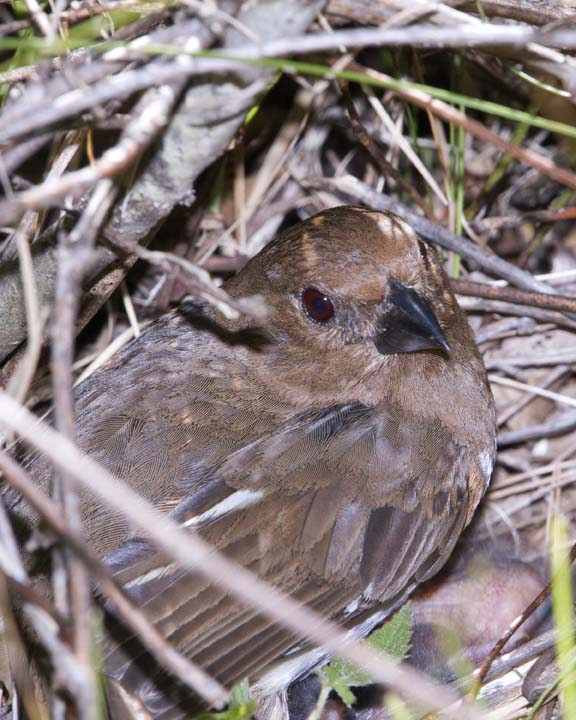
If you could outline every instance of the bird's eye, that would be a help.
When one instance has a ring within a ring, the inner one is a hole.
[[[305,311],[311,320],[320,323],[327,323],[334,315],[334,305],[328,296],[320,290],[312,287],[307,287],[302,294],[302,303]]]

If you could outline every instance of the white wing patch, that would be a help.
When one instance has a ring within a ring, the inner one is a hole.
[[[263,491],[259,490],[249,490],[243,489],[235,492],[201,514],[190,518],[183,523],[183,527],[198,529],[224,516],[236,511],[246,509],[262,499],[264,495]]]

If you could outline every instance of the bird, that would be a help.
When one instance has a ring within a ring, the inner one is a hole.
[[[488,379],[471,330],[435,251],[400,217],[359,207],[339,206],[319,213],[281,233],[223,285],[230,298],[260,295],[266,309],[265,317],[227,317],[212,305],[187,301],[157,320],[75,390],[77,444],[93,458],[130,485],[158,509],[276,587],[358,635],[365,635],[445,563],[488,486],[495,458],[496,414]],[[286,687],[329,658],[198,574],[177,567],[123,519],[83,493],[81,514],[84,535],[117,579],[173,645],[229,688],[247,678],[258,703],[257,716],[262,720],[286,717]],[[202,707],[198,698],[171,678],[112,617],[104,653],[105,674],[140,701],[154,720],[189,718]],[[48,483],[49,465],[36,457],[27,468],[40,484]]]

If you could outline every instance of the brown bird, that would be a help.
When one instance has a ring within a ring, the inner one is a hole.
[[[228,320],[213,309],[186,304],[159,320],[78,389],[76,404],[79,446],[173,518],[201,534],[219,550],[309,606],[364,635],[402,601],[418,583],[434,574],[445,562],[488,485],[495,453],[495,412],[485,371],[468,325],[434,251],[397,217],[347,206],[321,213],[281,234],[224,286],[232,298],[261,293],[269,310],[266,321]],[[202,577],[179,569],[133,532],[127,524],[86,495],[83,506],[85,533],[115,574],[171,642],[228,687],[247,677],[260,703],[260,717],[281,718],[288,684],[322,662],[324,656]],[[165,720],[191,716],[199,702],[163,672],[132,637],[113,627],[106,655],[106,672],[143,702],[152,716]],[[46,482],[47,469],[38,461],[31,469],[40,482]]]

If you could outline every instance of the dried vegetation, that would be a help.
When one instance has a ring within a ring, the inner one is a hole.
[[[0,119],[0,360],[0,412],[6,444],[27,425],[13,401],[39,409],[54,397],[56,429],[73,440],[72,382],[90,373],[159,314],[188,294],[219,304],[227,313],[259,313],[258,304],[231,302],[218,285],[286,225],[333,204],[352,203],[398,212],[440,249],[474,329],[491,378],[499,416],[499,455],[493,483],[481,512],[445,585],[428,589],[414,605],[415,643],[435,604],[464,615],[459,631],[478,664],[506,627],[546,583],[551,520],[560,512],[572,523],[576,507],[576,226],[574,156],[576,106],[575,13],[568,2],[485,0],[436,3],[397,0],[210,2],[63,1],[26,0],[0,7],[0,89],[3,104]],[[116,591],[87,552],[62,557],[62,573],[75,599],[70,619],[67,604],[43,607],[31,589],[1,512],[0,599],[5,608],[8,588],[26,600],[30,617],[57,665],[51,716],[64,717],[60,691],[88,701],[72,703],[79,718],[92,717],[87,628],[86,564],[106,595]],[[480,694],[489,700],[481,718],[560,717],[556,696],[536,712],[530,709],[555,662],[546,655],[555,638],[542,608],[529,629],[532,639],[493,663]],[[66,455],[60,466],[63,510],[53,506],[56,533],[79,534],[74,489],[75,455]],[[436,706],[446,699],[400,678],[391,684],[408,698]],[[139,627],[174,672],[190,673],[143,621]],[[32,701],[31,679],[20,678],[32,717],[46,717],[40,703]],[[0,466],[14,484],[19,474],[3,453]],[[491,571],[483,575],[469,571],[480,556]],[[527,671],[538,656],[546,672]],[[384,717],[383,711],[367,708],[363,717]],[[206,690],[212,700],[221,698],[221,687]],[[508,612],[496,620],[496,610],[509,605]]]

